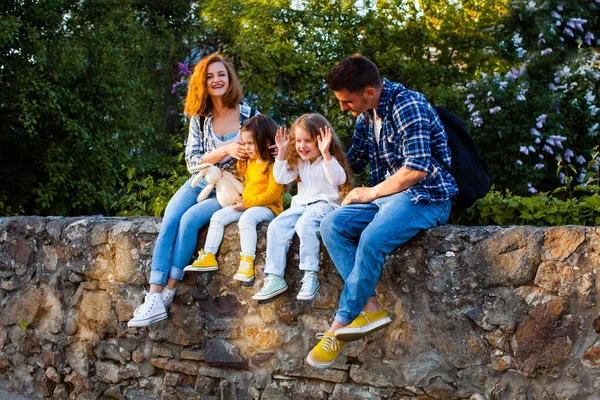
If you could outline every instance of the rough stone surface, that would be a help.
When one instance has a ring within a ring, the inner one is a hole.
[[[239,262],[239,242],[236,224],[227,227],[218,260],[222,269],[215,273],[184,276],[167,319],[147,328],[128,329],[126,324],[141,301],[149,274],[153,247],[161,221],[155,218],[51,218],[0,218],[0,373],[14,389],[32,397],[63,399],[263,399],[553,399],[600,398],[600,328],[597,269],[600,264],[600,229],[583,227],[439,227],[422,233],[389,256],[377,288],[378,299],[393,319],[390,327],[347,345],[330,369],[318,370],[307,365],[304,358],[317,341],[315,335],[328,327],[344,284],[322,247],[319,295],[310,303],[295,300],[303,273],[298,268],[298,239],[292,241],[286,273],[289,291],[264,305],[250,299],[264,279],[266,224],[258,226],[257,282],[250,288],[231,280]]]

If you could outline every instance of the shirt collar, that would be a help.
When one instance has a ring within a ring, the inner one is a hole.
[[[405,89],[403,85],[399,83],[394,83],[384,78],[383,81],[382,91],[380,97],[379,103],[376,109],[376,114],[382,118],[386,115],[389,108],[390,103],[395,100],[391,98],[394,91],[398,89]]]

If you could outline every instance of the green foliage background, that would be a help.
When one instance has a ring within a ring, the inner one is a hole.
[[[354,121],[341,113],[336,100],[324,87],[324,77],[338,61],[358,51],[376,62],[383,76],[424,93],[433,104],[442,104],[464,118],[489,162],[496,189],[523,195],[532,189],[548,191],[560,184],[555,174],[556,154],[548,155],[541,170],[531,153],[529,159],[519,150],[533,141],[530,132],[540,114],[548,115],[543,138],[560,134],[576,155],[590,155],[596,136],[587,133],[599,119],[583,107],[585,95],[598,93],[597,70],[599,4],[586,0],[547,1],[538,5],[533,1],[481,0],[418,0],[367,1],[281,0],[122,1],[104,0],[26,2],[8,0],[0,6],[0,215],[23,214],[68,215],[95,213],[127,215],[161,215],[171,195],[188,178],[182,156],[186,130],[180,99],[171,93],[172,84],[186,78],[179,74],[177,62],[194,63],[199,56],[219,49],[234,62],[251,105],[287,125],[306,111],[324,113],[348,144]],[[561,93],[548,89],[561,69],[570,62],[574,70],[592,59],[591,76],[577,75],[563,78],[580,85]],[[585,31],[596,35],[590,45],[577,29],[573,38],[561,33],[568,18],[585,18]],[[551,12],[560,8],[564,23],[559,29]],[[504,86],[512,67],[524,72]],[[474,123],[476,109],[483,115],[483,124]],[[526,87],[526,102],[514,100]],[[499,105],[505,113],[489,114],[490,109]],[[539,55],[547,47],[554,49],[550,56]],[[523,42],[517,47],[514,37],[518,33]],[[577,174],[589,172],[576,164]]]

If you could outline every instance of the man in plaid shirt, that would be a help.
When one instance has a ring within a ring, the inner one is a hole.
[[[449,217],[452,203],[451,198],[459,192],[454,179],[437,160],[441,160],[447,165],[451,165],[451,155],[443,125],[435,111],[422,94],[407,89],[400,84],[381,79],[376,65],[363,56],[355,55],[339,63],[327,77],[327,85],[334,93],[343,111],[349,111],[357,119],[351,147],[347,154],[355,173],[360,173],[370,166],[370,187],[357,187],[346,196],[341,207],[327,215],[320,226],[321,236],[331,258],[345,283],[333,323],[328,331],[317,335],[321,340],[308,356],[306,361],[313,366],[325,369],[332,364],[346,342],[361,338],[390,324],[391,320],[375,298],[375,289],[387,255],[424,229],[445,224]]]

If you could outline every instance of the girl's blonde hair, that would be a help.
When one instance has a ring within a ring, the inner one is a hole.
[[[274,162],[274,158],[268,146],[275,144],[275,137],[277,129],[277,125],[273,119],[267,115],[259,114],[247,120],[240,129],[240,132],[246,131],[252,133],[258,157],[266,164],[262,172],[265,174],[268,172],[269,168]],[[237,171],[240,178],[245,173],[247,166],[248,160],[238,160],[237,165]]]
[[[185,104],[184,112],[188,117],[197,116],[207,116],[213,106],[212,101],[207,91],[207,70],[210,65],[217,62],[223,63],[227,72],[229,81],[229,86],[227,91],[223,97],[223,104],[229,108],[234,108],[243,100],[243,90],[233,67],[227,62],[223,56],[218,53],[214,53],[205,57],[196,64],[194,71],[189,81],[187,94]]]
[[[341,141],[326,118],[319,114],[313,113],[309,113],[301,116],[295,120],[290,130],[290,143],[287,153],[288,168],[291,170],[297,170],[298,164],[301,159],[295,148],[296,132],[297,128],[301,128],[308,132],[316,146],[318,147],[318,143],[317,138],[320,134],[320,128],[324,129],[327,127],[332,131],[332,141],[329,148],[330,153],[338,162],[343,168],[346,174],[346,182],[339,187],[340,193],[340,198],[343,199],[353,186],[353,174],[351,168]]]

